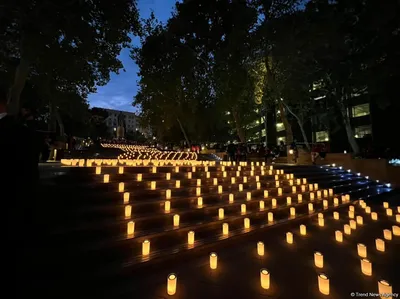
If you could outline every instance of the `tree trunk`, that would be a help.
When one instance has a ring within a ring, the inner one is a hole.
[[[312,150],[310,148],[310,147],[307,136],[304,129],[303,123],[299,117],[293,112],[287,104],[282,101],[285,106],[289,112],[290,113],[295,117],[297,121],[300,128],[305,145],[308,151]]]
[[[29,72],[29,62],[22,56],[18,65],[15,72],[13,85],[11,86],[9,95],[8,100],[8,113],[11,115],[18,115],[20,108],[20,97],[26,82],[27,77]]]
[[[343,119],[349,143],[355,155],[359,154],[360,150],[356,140],[354,136],[354,134],[353,130],[351,126],[350,120],[347,109],[343,101],[343,98],[340,98],[340,102],[339,102],[341,114],[342,114]],[[344,96],[342,93],[342,97]]]
[[[55,107],[55,117],[57,122],[59,126],[59,136],[63,138],[64,138],[65,131],[64,129],[64,125],[60,114],[57,107],[56,109]]]
[[[283,102],[280,99],[278,102],[278,107],[280,112],[280,116],[285,128],[286,132],[286,144],[291,144],[293,141],[293,134],[291,126],[287,118],[286,112],[284,108]]]
[[[235,108],[234,110],[233,108],[232,113],[233,117],[234,117],[237,133],[238,136],[241,143],[246,143],[245,133],[242,126],[241,127],[240,118],[238,113]]]
[[[190,144],[188,137],[184,128],[179,118],[177,116],[177,120],[179,124],[181,130],[187,143],[188,147],[192,146],[191,145],[191,142]]]

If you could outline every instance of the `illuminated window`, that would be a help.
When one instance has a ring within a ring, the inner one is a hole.
[[[277,132],[280,132],[285,130],[284,124],[282,123],[278,123],[276,124]]]
[[[266,130],[264,129],[263,128],[261,133],[263,138],[264,137],[266,136]]]
[[[370,114],[370,107],[368,103],[364,104],[358,105],[351,107],[352,115],[352,117],[358,117],[365,116]]]
[[[279,145],[282,140],[285,144],[286,142],[286,137],[279,137],[277,138],[277,142]]]
[[[329,135],[328,131],[318,131],[320,132],[316,132],[316,142],[322,142],[329,141]]]
[[[371,126],[370,125],[367,125],[363,126],[355,127],[355,138],[363,138],[367,136],[372,134]]]

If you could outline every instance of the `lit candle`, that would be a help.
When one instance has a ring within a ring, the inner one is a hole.
[[[131,221],[129,221],[127,225],[127,234],[128,236],[132,236],[134,234],[135,226],[135,222]]]
[[[329,196],[333,196],[333,189],[332,189],[327,190],[329,191]]]
[[[277,188],[278,187],[280,186],[280,182],[278,181],[275,182]]]
[[[260,242],[257,243],[257,252],[259,256],[264,256],[264,243],[260,241]]]
[[[267,190],[264,190],[264,198],[268,198],[269,195]]]
[[[314,183],[314,190],[318,190],[318,184],[316,183]]]
[[[241,213],[244,214],[246,213],[246,205],[245,204],[241,204]]]
[[[234,201],[234,194],[230,193],[229,196],[229,203],[233,203]]]
[[[222,185],[219,185],[218,188],[218,192],[220,195],[223,191],[223,189]]]
[[[298,194],[297,199],[298,197],[298,203],[301,203],[302,201],[302,194]]]
[[[124,167],[120,166],[118,172],[119,174],[123,174],[124,172]]]
[[[335,231],[335,237],[336,241],[341,242],[343,242],[343,235],[341,231]]]
[[[167,200],[171,198],[171,191],[172,190],[168,189],[166,191],[166,198]]]
[[[213,185],[216,185],[214,186],[218,185],[218,179],[217,178],[213,178]]]
[[[400,223],[400,214],[396,214],[396,222]]]
[[[271,201],[272,207],[275,208],[277,204],[277,201],[274,197]]]
[[[282,188],[278,188],[278,196],[281,196],[282,194]]]
[[[358,243],[357,246],[357,251],[359,256],[363,258],[366,258],[367,256],[367,248],[364,244],[360,243]]]
[[[388,240],[392,240],[392,231],[388,229],[385,229],[384,231],[383,229],[384,239]]]
[[[367,259],[361,259],[361,270],[364,275],[371,276],[372,274],[372,266],[371,262]]]
[[[388,202],[383,202],[383,206],[385,209],[389,208],[389,206]]]
[[[198,187],[196,189],[196,196],[200,196],[201,194],[201,189],[202,188]]]
[[[320,199],[321,197],[321,191],[318,190],[317,193],[317,198]]]
[[[371,219],[373,220],[377,220],[378,218],[378,216],[376,212],[372,212],[371,215]]]
[[[315,197],[314,193],[312,192],[310,192],[309,197],[310,195],[310,200],[313,201]]]
[[[260,277],[261,287],[264,289],[269,289],[270,287],[270,275],[267,269],[261,269],[260,273]]]
[[[385,251],[385,242],[381,239],[377,239],[375,240],[376,248],[377,250],[383,252]]]
[[[326,208],[328,207],[328,201],[327,200],[323,200],[323,207]]]
[[[384,280],[379,280],[378,283],[378,293],[381,294],[392,294],[392,287],[389,282],[388,282]],[[388,297],[384,296],[386,297],[383,298],[392,299],[392,296]]]
[[[306,226],[304,225],[300,225],[300,234],[302,235],[306,235]]]
[[[129,192],[125,192],[123,196],[124,204],[128,204],[130,199],[130,193]]]
[[[318,225],[322,227],[324,226],[324,218],[318,218]]]
[[[369,214],[371,213],[371,208],[368,206],[366,206],[365,211],[368,215]]]
[[[354,206],[350,205],[349,207],[349,211],[353,211],[354,212],[355,211]]]
[[[144,242],[143,240],[142,247],[142,255],[144,256],[148,256],[150,252],[150,242],[149,240],[145,240]]]
[[[248,181],[246,176],[244,176],[243,179],[243,183],[247,183]]]
[[[279,175],[275,175],[274,179],[275,177],[275,181],[278,181],[279,179]]]
[[[293,186],[293,180],[289,180],[289,185],[292,186]]]
[[[177,180],[175,183],[175,187],[178,188],[180,188],[180,180]]]
[[[307,184],[307,179],[305,178],[302,179],[303,183],[303,184]]]
[[[227,223],[223,223],[222,228],[223,226],[223,235],[225,236],[229,234],[229,224]]]
[[[192,172],[196,172],[196,167],[194,165],[192,168]]]
[[[291,197],[287,197],[287,205],[291,205],[292,204],[292,200]]]
[[[97,175],[101,174],[101,167],[96,167],[96,173]]]
[[[219,208],[218,212],[218,216],[220,220],[224,219],[224,209],[223,208]]]
[[[335,220],[339,220],[339,213],[335,211],[334,213],[333,211],[333,216]]]
[[[293,244],[293,234],[291,232],[287,232],[286,235],[286,240],[288,244]]]
[[[295,216],[296,214],[295,208],[293,207],[291,207],[290,210],[290,216]]]
[[[265,205],[264,201],[260,200],[259,203],[259,207],[260,211],[263,211],[265,209]]]
[[[200,209],[202,207],[203,203],[203,198],[202,197],[198,197],[197,201],[197,205]]]
[[[166,173],[166,180],[170,180],[171,178],[171,173]]]
[[[334,206],[338,206],[339,204],[339,199],[338,198],[334,198]]]
[[[388,208],[387,207],[386,212],[387,216],[392,216],[393,214],[393,213],[392,209]]]
[[[170,211],[170,201],[166,200],[168,201],[165,201],[165,211],[168,212]]]
[[[218,259],[217,254],[213,252],[214,253],[211,253],[209,258],[210,268],[214,270],[217,269],[217,263]]]
[[[395,225],[391,227],[393,228],[392,229],[393,235],[398,236],[400,236],[400,227]]]
[[[188,234],[188,245],[193,245],[194,243],[195,235],[194,231],[189,231]]]
[[[273,215],[272,211],[271,213],[270,211],[268,214],[268,222],[273,222],[273,217],[274,219]]]
[[[197,179],[196,182],[196,186],[201,186],[201,179]]]
[[[167,294],[172,296],[173,295],[176,293],[177,283],[177,276],[174,274],[169,274],[167,280]]]
[[[240,171],[236,171],[236,176],[239,177],[240,177]]]
[[[323,190],[323,195],[324,197],[328,197],[328,190]]]
[[[245,229],[249,229],[250,227],[250,219],[248,218],[244,218],[244,227]]]
[[[344,226],[344,233],[348,235],[352,234],[351,233],[351,229],[350,225],[346,224]]]
[[[262,183],[258,182],[256,183],[256,187],[258,190],[261,189],[261,184]]]
[[[179,171],[179,166],[175,166],[175,171],[177,174],[180,170]]]
[[[347,194],[345,196],[347,202],[350,201],[350,196],[351,195]]]
[[[309,212],[312,212],[313,210],[313,205],[314,204],[310,203],[308,205]]]
[[[223,173],[223,177],[226,178],[227,176],[227,172],[225,170]]]
[[[319,290],[322,294],[327,295],[329,295],[330,291],[329,278],[324,274],[319,274],[318,277],[318,282]]]
[[[236,178],[235,177],[231,177],[231,184],[235,184],[236,182]]]
[[[126,205],[125,208],[125,218],[130,218],[131,216],[132,206],[130,205]]]
[[[297,185],[301,185],[301,179],[297,179],[296,182]]]
[[[355,230],[357,228],[356,221],[354,220],[350,220],[349,222],[351,229]]]
[[[301,191],[304,192],[306,191],[306,186],[304,185],[301,186]]]
[[[156,181],[152,181],[151,184],[151,190],[155,190],[156,188]]]
[[[104,177],[103,182],[105,183],[109,183],[109,174],[105,174]]]
[[[361,216],[357,216],[356,218],[357,224],[362,225],[363,223],[363,217]]]
[[[246,197],[246,198],[248,201],[251,200],[252,194],[251,192],[247,192]]]
[[[314,262],[316,267],[319,268],[323,268],[324,262],[323,255],[319,252],[315,252],[314,255]]]
[[[239,186],[238,187],[240,192],[243,191],[243,184],[239,184]]]
[[[350,211],[352,210],[348,211],[348,214],[349,218],[353,219],[354,217],[354,211]]]
[[[210,178],[210,172],[206,172],[206,178]]]
[[[173,217],[173,223],[174,227],[178,227],[180,222],[180,216],[177,214],[176,213]]]

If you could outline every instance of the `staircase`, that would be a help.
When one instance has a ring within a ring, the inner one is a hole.
[[[96,167],[73,167],[63,168],[66,173],[41,190],[41,248],[35,251],[36,277],[32,279],[36,290],[42,295],[57,298],[123,298],[127,287],[152,272],[171,267],[178,262],[189,262],[212,251],[235,246],[267,232],[271,229],[299,219],[306,219],[344,207],[357,200],[363,199],[369,204],[393,200],[395,193],[388,186],[336,167],[273,165],[262,166],[261,163],[239,167],[217,164],[213,166],[190,166],[130,167],[101,167],[101,174],[96,174]],[[143,256],[142,247],[145,241],[150,241],[150,253]],[[188,232],[194,232],[194,244],[188,244]],[[128,234],[128,224],[134,221],[134,234]],[[228,234],[223,233],[223,224],[228,226]],[[109,175],[109,183],[104,183],[104,175]],[[174,222],[174,215],[179,215],[179,224]],[[350,202],[345,200],[345,195],[350,195]],[[46,281],[45,285],[38,281]]]

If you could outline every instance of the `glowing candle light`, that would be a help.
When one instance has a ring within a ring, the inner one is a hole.
[[[188,234],[188,245],[193,245],[194,243],[195,238],[195,234],[194,231],[189,231]]]
[[[327,200],[323,200],[323,207],[326,208],[328,207],[328,201]]]
[[[197,205],[200,209],[203,205],[203,198],[202,197],[198,197],[197,201]]]
[[[175,183],[175,187],[177,188],[180,188],[180,182],[178,179]]]
[[[227,176],[227,172],[225,170],[223,173],[223,177],[226,178]]]
[[[165,212],[169,212],[170,211],[170,207],[171,205],[170,201],[166,200],[168,201],[165,201]]]
[[[391,227],[393,228],[392,229],[393,235],[398,236],[400,236],[400,227],[395,225]]]
[[[125,192],[123,196],[123,198],[124,204],[128,204],[130,199],[130,194],[129,192]]]
[[[236,182],[236,178],[235,177],[231,177],[231,184],[235,184]]]
[[[323,195],[324,197],[328,197],[328,190],[323,190]]]
[[[277,205],[277,201],[274,197],[271,201],[272,206],[274,209]]]
[[[227,223],[223,223],[222,227],[223,229],[222,228],[223,232],[224,237],[225,236],[229,234],[229,224]]]
[[[135,222],[131,221],[129,221],[127,225],[127,234],[128,236],[132,236],[134,234],[135,226]]]
[[[362,225],[363,223],[363,217],[361,216],[357,216],[356,219],[357,224]]]
[[[210,172],[206,172],[206,178],[210,178]]]
[[[196,172],[196,167],[194,166],[192,166],[192,172]]]
[[[312,212],[313,210],[313,205],[314,204],[310,203],[309,202],[308,207],[309,212]]]
[[[218,216],[220,220],[224,219],[224,209],[223,208],[219,208],[218,212]]]
[[[282,188],[278,188],[278,196],[281,196],[282,194]]]
[[[247,192],[246,194],[246,198],[249,202],[250,201],[252,197],[252,193],[251,192]]]
[[[305,225],[300,225],[300,234],[302,235],[306,235],[306,232],[307,230]]]
[[[400,213],[400,206],[398,206],[397,209],[397,213]]]
[[[274,221],[273,218],[274,220],[273,214],[274,213],[270,212],[268,214],[268,222],[273,222]]]
[[[258,190],[261,189],[261,184],[262,183],[258,182],[256,183],[256,187]]]
[[[335,238],[337,242],[343,242],[343,235],[341,231],[335,231]]]
[[[318,218],[318,225],[321,227],[325,226],[324,225],[324,218]]]
[[[323,268],[324,262],[323,255],[319,252],[315,252],[314,255],[314,263],[317,268]]]
[[[304,185],[307,184],[307,179],[305,178],[302,179]]]
[[[250,172],[250,176],[254,176],[254,171],[252,169]]]
[[[333,216],[335,220],[339,220],[339,213],[335,211],[334,213],[333,211]]]
[[[264,190],[264,198],[268,198],[269,194],[267,190]]]
[[[293,186],[293,180],[289,180],[289,185],[292,186]]]
[[[360,257],[365,258],[367,257],[367,248],[364,244],[360,243],[358,243],[357,246],[357,252]]]
[[[245,229],[249,229],[250,227],[250,219],[248,218],[244,218],[244,227]]]
[[[260,200],[259,203],[259,207],[260,211],[263,211],[265,209],[265,205],[264,201]]]
[[[350,220],[349,225],[350,223],[350,228],[354,230],[357,228],[357,225],[355,220]]]
[[[272,175],[273,171],[271,170],[269,170],[268,173],[270,175]]]
[[[218,188],[218,192],[220,195],[223,191],[223,189],[222,185],[219,185]]]
[[[296,183],[297,185],[301,185],[301,179],[296,179]]]
[[[230,193],[232,194],[229,194],[229,203],[233,203],[234,201],[234,194]]]
[[[255,177],[256,182],[259,182],[260,178],[258,175]]]
[[[338,206],[339,204],[339,199],[335,197],[334,200],[334,206]]]
[[[302,194],[298,194],[297,199],[298,199],[298,203],[301,203],[302,201]]]
[[[142,247],[142,255],[144,256],[148,256],[150,253],[150,242],[149,240],[145,240],[144,242],[143,240]]]
[[[296,186],[293,186],[292,189],[292,193],[296,193],[297,191],[297,190]]]
[[[188,172],[187,175],[188,179],[192,179],[192,172]]]
[[[324,214],[322,213],[318,213],[317,215],[319,220],[319,218],[324,218]]]
[[[301,186],[301,191],[304,192],[306,191],[306,186],[304,185]]]
[[[280,182],[278,181],[275,182],[277,188],[278,187],[280,186]]]
[[[240,192],[243,191],[243,184],[239,184],[239,186],[238,187]]]
[[[383,298],[392,299],[393,296],[387,295],[388,294],[392,294],[392,287],[389,282],[388,282],[384,280],[379,280],[378,283],[378,293],[381,294],[385,294],[384,297],[380,297]]]
[[[275,175],[274,179],[275,177],[275,181],[278,181],[279,179],[279,175]]]
[[[270,287],[270,273],[265,269],[261,269],[260,274],[260,279],[261,287],[264,289],[269,289]]]
[[[213,178],[213,185],[218,185],[218,179],[217,178]]]
[[[214,253],[211,253],[209,258],[210,268],[214,270],[217,269],[217,263],[218,259],[217,254],[213,252]]]
[[[151,184],[151,190],[155,190],[156,188],[156,181],[152,181]]]
[[[342,203],[345,203],[346,202],[346,198],[345,195],[342,195],[341,198]]]
[[[372,213],[371,212],[371,208],[368,206],[365,207],[365,212],[368,214]]]
[[[317,198],[320,199],[321,197],[321,191],[318,190],[317,193]]]
[[[383,202],[383,206],[385,209],[389,208],[389,203],[387,202]]]
[[[201,189],[202,188],[198,187],[196,189],[196,196],[202,195],[201,194]]]
[[[293,244],[293,234],[291,232],[287,232],[286,235],[286,240],[288,244]]]
[[[396,222],[400,223],[400,214],[396,214]]]
[[[318,190],[319,187],[317,183],[314,183],[314,190]]]
[[[126,205],[125,208],[125,218],[129,218],[131,217],[132,207],[131,205]]]
[[[372,212],[371,215],[371,219],[374,220],[378,220],[378,214],[376,212]]]
[[[196,182],[196,186],[201,186],[201,179],[197,179]]]
[[[175,294],[176,293],[177,283],[177,276],[174,274],[169,274],[167,278],[167,294],[171,296]]]
[[[329,278],[324,274],[319,274],[318,277],[318,282],[319,290],[322,294],[327,295],[329,295],[330,291]]]
[[[179,166],[175,166],[175,172],[178,173],[180,171]]]
[[[168,189],[166,191],[166,199],[171,199],[171,191],[172,190]]]
[[[240,171],[237,171],[236,174],[237,177],[240,177]]]
[[[351,233],[351,228],[349,224],[345,224],[344,227],[344,233],[348,235],[352,234]]]
[[[310,192],[309,197],[310,195],[310,199],[312,202],[315,198],[315,196],[313,192]]]
[[[109,183],[109,177],[110,179],[109,174],[105,174],[103,180],[104,183]]]
[[[329,191],[329,196],[333,196],[333,189],[332,189],[327,190]]]
[[[292,204],[292,200],[291,197],[287,197],[287,205],[291,205]]]
[[[246,205],[245,204],[241,204],[241,213],[244,214],[246,213]]]
[[[354,212],[355,211],[350,211],[352,210],[348,211],[348,217],[352,219],[355,217]]]
[[[124,172],[124,167],[120,166],[118,170],[118,172],[119,174],[123,174]]]
[[[380,240],[379,238],[375,240],[376,249],[379,251],[384,252],[385,250],[385,243],[381,238]]]
[[[247,176],[244,176],[243,179],[243,183],[247,183],[248,181]]]
[[[387,207],[386,212],[387,216],[392,216],[393,214],[393,213],[392,209],[388,208]]]
[[[96,167],[96,173],[95,171],[96,175],[102,174],[101,173],[101,167]]]
[[[225,166],[222,166],[221,169],[222,172],[226,171],[225,170]]]
[[[384,231],[383,229],[384,239],[388,240],[392,240],[392,231],[388,229],[385,229]]]

